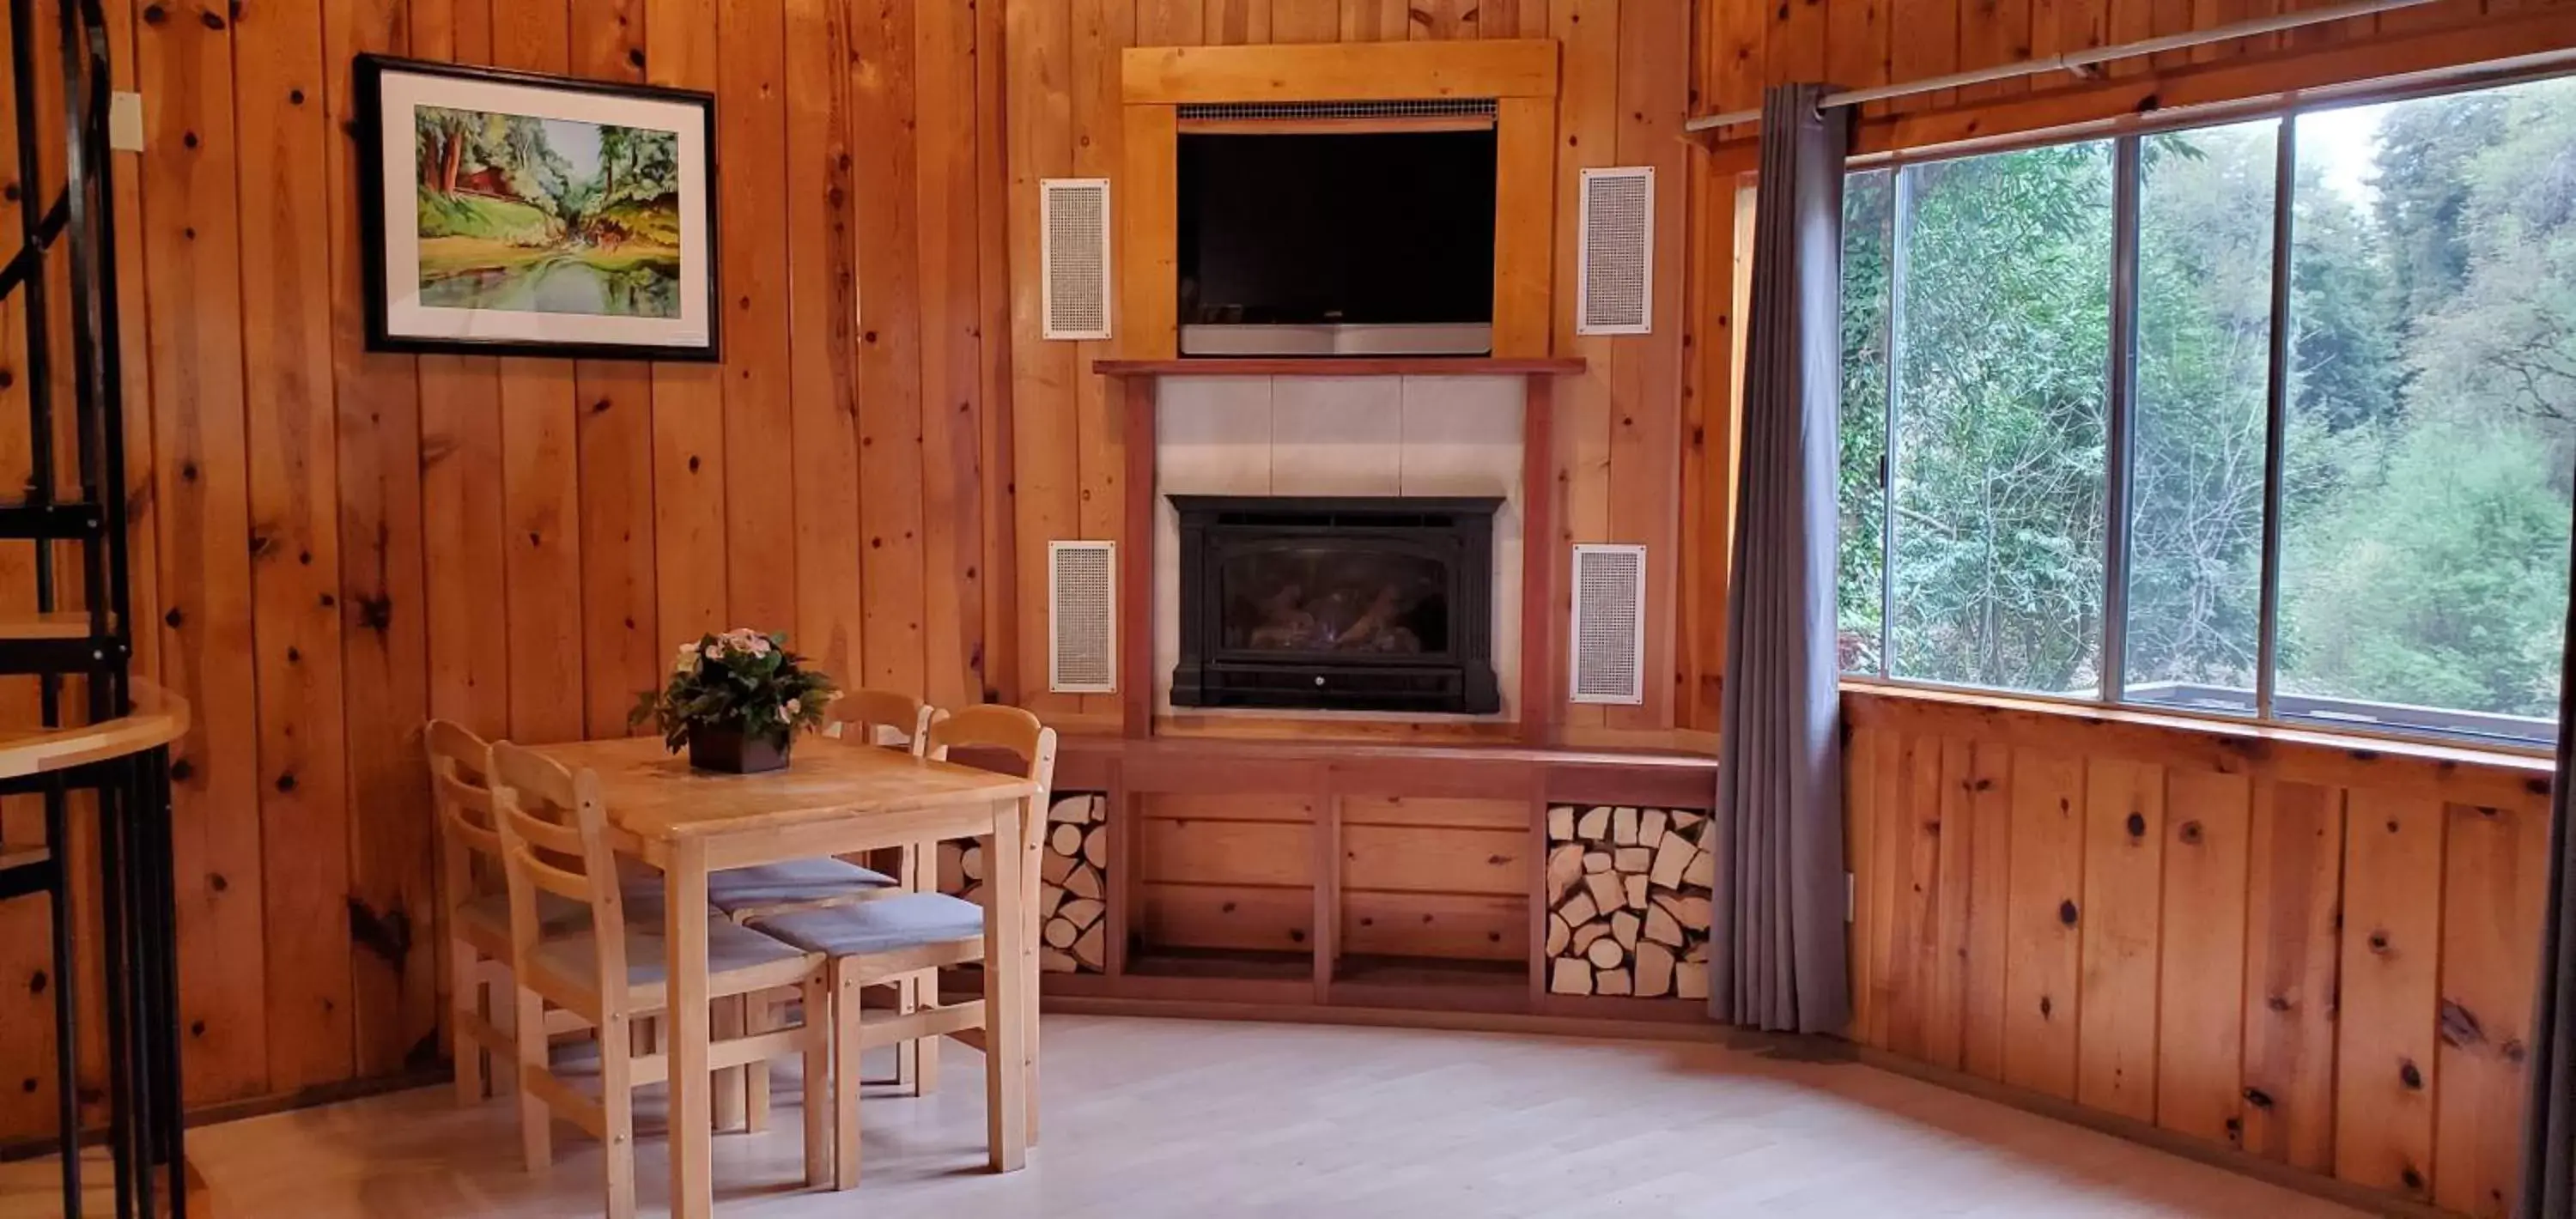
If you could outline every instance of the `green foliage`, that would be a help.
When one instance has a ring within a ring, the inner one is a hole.
[[[822,722],[826,706],[838,690],[827,676],[804,667],[805,658],[787,650],[784,636],[739,629],[721,635],[709,634],[678,649],[672,675],[663,691],[643,693],[630,716],[630,727],[653,720],[674,752],[685,746],[691,726],[738,727],[749,737],[784,748],[794,731],[815,729]]]
[[[2546,718],[2555,712],[2576,463],[2576,81],[2398,103],[2381,112],[2370,190],[2355,196],[2311,155],[2295,176],[2279,662],[2285,692]],[[1846,192],[1840,583],[1846,666],[1908,678],[2082,693],[2097,680],[2102,611],[2111,232],[2109,144],[2097,143],[1925,164],[1853,176]],[[2252,688],[2258,655],[2276,123],[2148,137],[2143,144],[2127,670],[2132,680]],[[1895,561],[1889,656],[1878,657],[1881,531],[1892,508]],[[1891,491],[1881,493],[1882,432],[1894,410]]]
[[[600,163],[596,175],[576,178],[573,164],[552,145],[546,121],[527,116],[423,106],[415,112],[424,237],[455,235],[485,237],[522,245],[551,245],[570,237],[586,242],[637,240],[676,247],[678,166],[676,133],[609,125],[597,126]],[[478,225],[471,213],[473,205],[514,203],[541,217],[543,224]],[[488,188],[468,192],[465,183],[493,174],[512,199],[500,199]]]
[[[544,212],[532,206],[510,200],[461,194],[450,196],[423,189],[418,192],[418,234],[424,238],[459,236],[524,245],[538,245],[548,240],[553,226]]]

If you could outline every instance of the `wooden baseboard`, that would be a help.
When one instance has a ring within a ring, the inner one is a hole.
[[[1922,1062],[1873,1047],[1856,1047],[1857,1060],[1862,1064],[1920,1080],[2045,1117],[2118,1137],[2195,1161],[2372,1213],[2414,1219],[2457,1219],[2440,1208],[2354,1184],[2125,1117],[2086,1107],[2068,1100]]]

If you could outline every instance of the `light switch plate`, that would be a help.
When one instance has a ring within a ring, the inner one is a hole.
[[[142,97],[138,92],[119,91],[112,93],[109,114],[109,138],[111,149],[116,151],[141,152],[145,147],[145,132]]]

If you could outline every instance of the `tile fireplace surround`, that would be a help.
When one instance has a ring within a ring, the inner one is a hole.
[[[1288,712],[1182,708],[1193,716],[1241,715],[1509,722],[1518,719],[1523,535],[1521,472],[1523,376],[1404,376],[1161,377],[1157,384],[1156,525],[1153,614],[1155,714],[1171,715],[1170,682],[1179,653],[1178,520],[1166,495],[1289,496],[1494,496],[1506,501],[1495,516],[1492,615],[1493,664],[1502,694],[1502,710],[1492,716],[1441,716],[1341,711]]]

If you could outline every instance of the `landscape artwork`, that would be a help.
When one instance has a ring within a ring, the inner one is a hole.
[[[678,315],[679,223],[676,132],[428,106],[414,112],[420,175],[417,209],[420,290],[423,303],[452,308],[666,318]]]
[[[712,192],[713,98],[701,93],[364,56],[358,64],[362,128],[368,135],[364,229],[378,252],[369,265],[370,346],[380,350],[702,360],[717,356]]]

